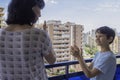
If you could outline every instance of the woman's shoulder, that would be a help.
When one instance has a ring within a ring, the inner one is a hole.
[[[41,36],[47,37],[48,35],[47,31],[37,28],[32,28],[34,29],[31,29],[33,33],[43,35]]]
[[[3,31],[3,28],[0,28],[0,31]]]
[[[0,29],[0,33],[2,31],[1,27]]]
[[[4,29],[2,28],[0,28],[0,33],[4,32]]]
[[[47,32],[44,30],[37,28],[32,28],[31,30],[34,32],[38,32],[42,34],[46,34]]]

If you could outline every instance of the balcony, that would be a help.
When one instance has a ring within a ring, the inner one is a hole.
[[[90,79],[86,77],[82,71],[79,72],[69,73],[69,66],[72,65],[79,64],[78,61],[67,61],[69,62],[56,63],[52,65],[45,65],[45,66],[47,69],[52,68],[59,67],[63,67],[64,65],[65,69],[65,74],[64,75],[60,75],[51,77],[49,77],[49,80],[90,80]],[[117,67],[116,72],[114,78],[114,80],[120,80],[120,64],[117,64]],[[85,59],[86,63],[90,62],[93,60],[91,59],[86,59],[86,61]],[[118,55],[117,54],[116,59],[120,59],[120,55]]]

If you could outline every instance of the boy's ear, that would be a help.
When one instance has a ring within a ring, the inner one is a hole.
[[[113,42],[113,37],[110,37],[109,40],[109,44],[112,40]]]

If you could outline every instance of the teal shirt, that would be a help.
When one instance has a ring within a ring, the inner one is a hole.
[[[116,68],[116,58],[113,52],[109,51],[105,52],[100,53],[102,52],[97,52],[95,56],[95,58],[94,56],[92,63],[93,61],[93,68],[95,68],[101,71],[101,74],[98,75],[90,79],[91,80],[113,80],[115,74]]]

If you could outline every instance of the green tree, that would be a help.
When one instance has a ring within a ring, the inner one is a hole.
[[[71,73],[75,72],[75,70],[71,68],[70,67],[69,72],[71,72]]]
[[[90,47],[92,46],[86,44],[84,49],[85,51],[85,53],[90,54],[92,56],[99,50],[94,46]]]

